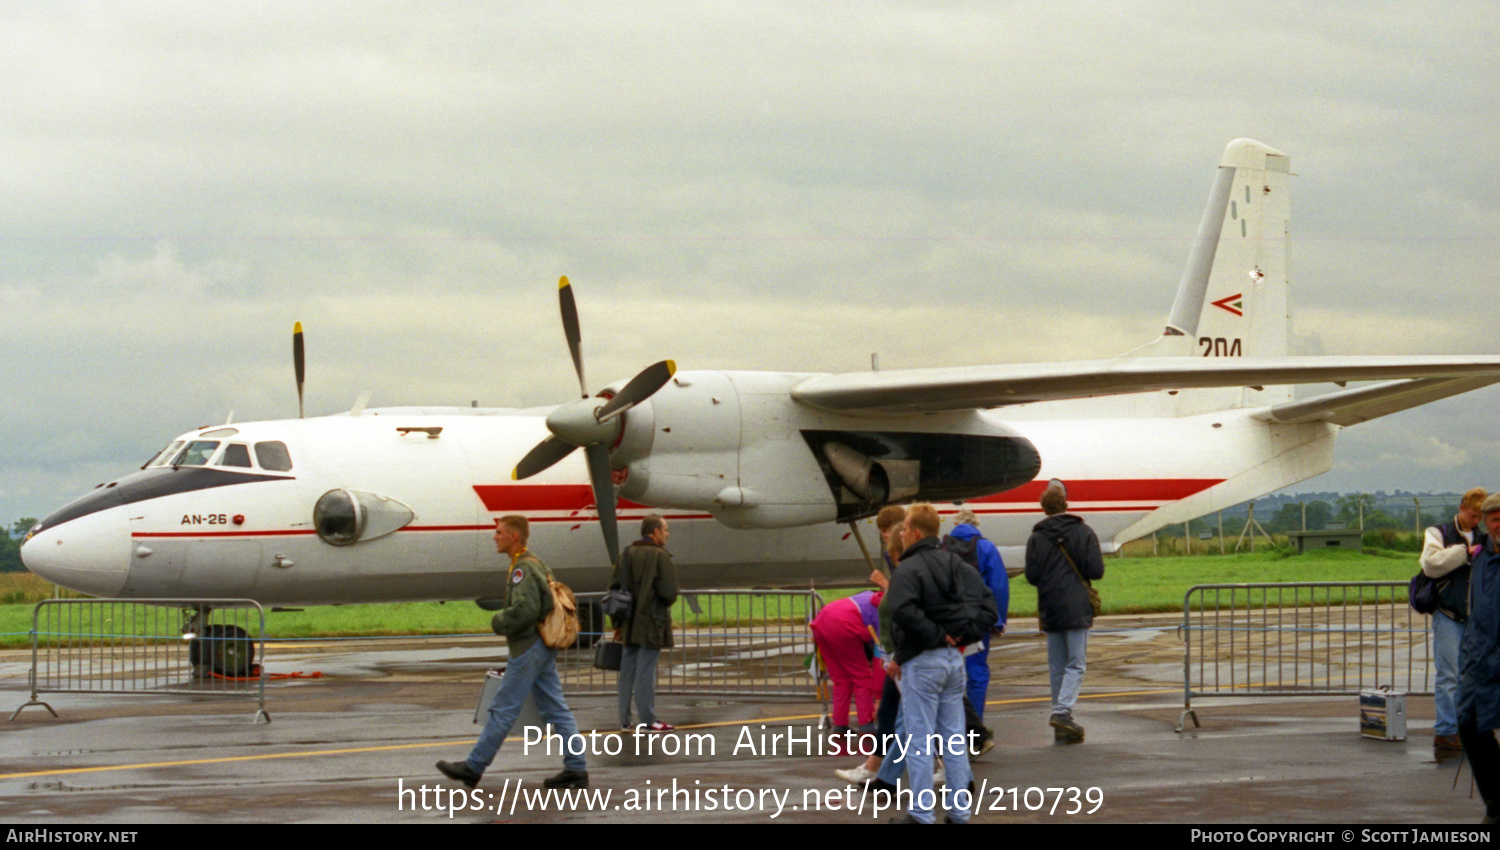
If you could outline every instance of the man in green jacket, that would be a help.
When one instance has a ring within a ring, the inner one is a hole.
[[[624,642],[618,681],[618,708],[621,727],[630,730],[630,705],[633,694],[641,722],[652,732],[672,731],[675,727],[660,720],[655,713],[654,702],[657,666],[661,648],[672,646],[670,609],[679,594],[672,556],[664,547],[669,535],[666,519],[657,514],[649,514],[642,521],[642,539],[633,543],[622,552],[611,579],[611,589],[623,588],[631,593],[633,601],[631,613],[623,622],[617,620],[615,638]]]
[[[440,760],[436,766],[444,775],[474,789],[509,734],[528,695],[532,696],[542,717],[564,741],[564,770],[542,783],[549,788],[583,788],[590,784],[584,754],[586,744],[566,703],[556,667],[556,652],[540,640],[537,625],[554,606],[549,586],[550,570],[526,548],[530,524],[524,516],[508,515],[497,520],[494,536],[497,551],[510,557],[505,599],[492,618],[492,629],[507,638],[509,660],[499,688],[490,706],[488,722],[467,760],[455,763]],[[488,600],[480,601],[481,606],[494,611]]]

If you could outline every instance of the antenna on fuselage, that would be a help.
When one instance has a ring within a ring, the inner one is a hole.
[[[299,405],[299,419],[304,417],[305,351],[302,324],[295,321],[293,337],[293,352],[295,376],[297,388]]]

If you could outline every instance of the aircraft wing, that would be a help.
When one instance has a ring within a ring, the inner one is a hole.
[[[1500,380],[1500,356],[1276,357],[1201,358],[1197,357],[1122,358],[1107,360],[863,372],[815,376],[796,384],[790,393],[795,400],[825,410],[848,413],[903,413],[952,411],[1121,394],[1198,388],[1278,385],[1398,379],[1443,379],[1443,383],[1460,382],[1462,386],[1375,414],[1379,415]],[[1382,402],[1391,405],[1399,394],[1388,388]],[[1434,392],[1436,387],[1430,384],[1415,392]],[[1348,392],[1369,392],[1370,387]]]
[[[1326,421],[1342,426],[1352,425],[1500,382],[1500,377],[1472,377],[1468,378],[1429,378],[1395,381],[1340,391],[1308,399],[1274,405],[1255,417],[1270,422],[1290,424],[1318,421]]]

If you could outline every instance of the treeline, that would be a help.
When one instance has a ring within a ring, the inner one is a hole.
[[[20,556],[20,547],[21,541],[27,531],[38,521],[34,518],[23,517],[0,530],[0,557],[0,572],[19,572],[25,569]]]
[[[1369,539],[1365,544],[1389,548],[1392,541],[1453,518],[1462,494],[1426,494],[1416,497],[1420,502],[1421,516],[1417,516],[1418,501],[1405,496],[1405,504],[1382,494],[1352,493],[1328,498],[1279,497],[1274,501],[1256,501],[1254,516],[1259,525],[1269,533],[1278,534],[1304,530],[1315,531],[1326,530],[1331,522],[1342,522],[1347,529],[1363,529]],[[1247,503],[1224,511],[1221,519],[1225,537],[1238,537],[1248,522]],[[1186,532],[1196,537],[1200,531],[1219,531],[1219,515],[1211,514],[1194,520],[1186,526]],[[1185,532],[1184,525],[1173,525],[1159,531],[1157,536],[1170,538],[1181,537]],[[1386,545],[1380,546],[1376,539],[1384,541]]]

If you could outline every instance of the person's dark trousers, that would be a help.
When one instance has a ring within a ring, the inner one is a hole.
[[[885,678],[883,689],[876,716],[877,726],[877,733],[880,745],[878,755],[884,756],[888,743],[893,735],[900,702],[900,691],[894,678],[888,675]]]
[[[984,739],[987,730],[981,718],[966,694],[963,700],[966,730],[970,741],[980,741]]]
[[[1459,717],[1458,731],[1465,753],[1469,759],[1474,780],[1485,803],[1487,817],[1491,819],[1500,818],[1500,746],[1497,742],[1493,730],[1478,730],[1473,716],[1466,716],[1461,712]]]

